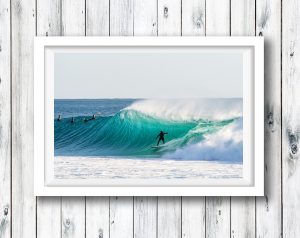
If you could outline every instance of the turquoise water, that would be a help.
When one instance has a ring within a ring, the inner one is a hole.
[[[166,111],[165,106],[161,112],[155,113],[143,109],[149,109],[149,104],[141,104],[141,100],[129,99],[113,99],[109,100],[55,100],[55,120],[54,118],[55,152],[55,156],[108,156],[150,158],[156,158],[168,155],[167,158],[176,159],[184,159],[184,156],[169,157],[187,148],[192,148],[206,143],[207,136],[211,136],[230,125],[233,125],[241,117],[232,116],[224,117],[218,120],[207,117],[201,118],[201,113],[199,115],[193,112],[184,117],[175,117],[183,110],[184,104],[180,103],[180,107],[174,108],[170,111]],[[233,156],[235,161],[241,161],[242,151],[241,143],[234,144],[235,142],[229,138],[219,148],[234,146],[233,150],[229,151]],[[165,144],[161,147],[157,148],[153,148],[157,142],[156,137],[161,130],[168,133],[165,137]],[[207,156],[207,145],[204,150],[200,151],[198,158],[208,160],[221,159]],[[96,119],[90,120],[93,114],[96,114]],[[158,108],[166,102],[162,102],[156,107]],[[199,155],[205,152],[207,157],[205,157]],[[62,118],[59,122],[57,119],[60,114]],[[229,157],[224,155],[224,160]],[[192,117],[189,115],[198,115]]]

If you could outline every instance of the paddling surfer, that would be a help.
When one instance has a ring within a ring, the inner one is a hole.
[[[165,142],[164,137],[165,134],[168,134],[168,132],[159,131],[161,132],[157,135],[156,139],[159,138],[157,143],[157,147],[159,145],[160,141],[162,141],[164,145]]]

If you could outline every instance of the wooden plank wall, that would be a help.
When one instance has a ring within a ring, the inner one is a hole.
[[[298,186],[300,177],[299,153],[300,131],[300,102],[299,98],[300,86],[300,2],[295,0],[120,0],[0,0],[0,238],[16,237],[35,238],[75,237],[147,238],[246,237],[300,237],[300,187]],[[66,198],[59,197],[37,198],[33,197],[33,39],[34,35],[43,36],[153,36],[205,36],[254,35],[265,36],[265,196],[260,198],[200,197],[88,197]]]

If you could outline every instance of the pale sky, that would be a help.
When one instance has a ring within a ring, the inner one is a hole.
[[[203,53],[185,52],[176,53],[172,52],[166,53],[153,53],[149,52],[139,53],[55,53],[55,99],[104,98],[198,98],[202,97],[217,98],[233,98],[242,97],[243,58],[241,53],[229,53],[207,52]]]

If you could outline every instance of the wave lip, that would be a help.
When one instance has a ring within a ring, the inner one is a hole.
[[[168,120],[183,121],[188,121],[192,120],[196,121],[201,119],[204,120],[209,120],[218,121],[225,120],[242,117],[242,99],[206,99],[201,99],[158,99],[140,100],[135,102],[123,110],[134,110],[142,113],[151,116]]]

